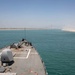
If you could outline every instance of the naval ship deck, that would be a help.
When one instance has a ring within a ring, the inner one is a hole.
[[[43,62],[40,57],[40,56],[36,50],[33,46],[24,46],[24,44],[22,48],[14,49],[16,48],[11,48],[13,55],[14,59],[14,63],[11,64],[7,66],[5,66],[5,70],[4,73],[0,73],[0,75],[46,75],[45,67]],[[6,47],[9,48],[11,47]]]

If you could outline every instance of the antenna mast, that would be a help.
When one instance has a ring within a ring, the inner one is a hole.
[[[24,36],[26,40],[26,28],[24,28]]]

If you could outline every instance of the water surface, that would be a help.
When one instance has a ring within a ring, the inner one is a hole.
[[[27,40],[31,41],[39,53],[45,63],[47,70],[49,75],[75,75],[75,33],[73,32],[66,32],[59,30],[26,30],[28,31],[19,30],[15,31],[17,30],[13,31],[0,31],[0,48],[2,48],[11,44],[14,42],[16,43],[17,42],[23,38],[25,37]]]

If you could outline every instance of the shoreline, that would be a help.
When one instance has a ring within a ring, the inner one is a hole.
[[[0,30],[48,30],[50,29],[44,28],[0,28]]]
[[[62,29],[62,31],[74,32],[75,32],[75,29]]]

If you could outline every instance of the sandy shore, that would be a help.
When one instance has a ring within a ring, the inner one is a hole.
[[[75,32],[75,29],[62,29],[62,31],[74,32]]]

